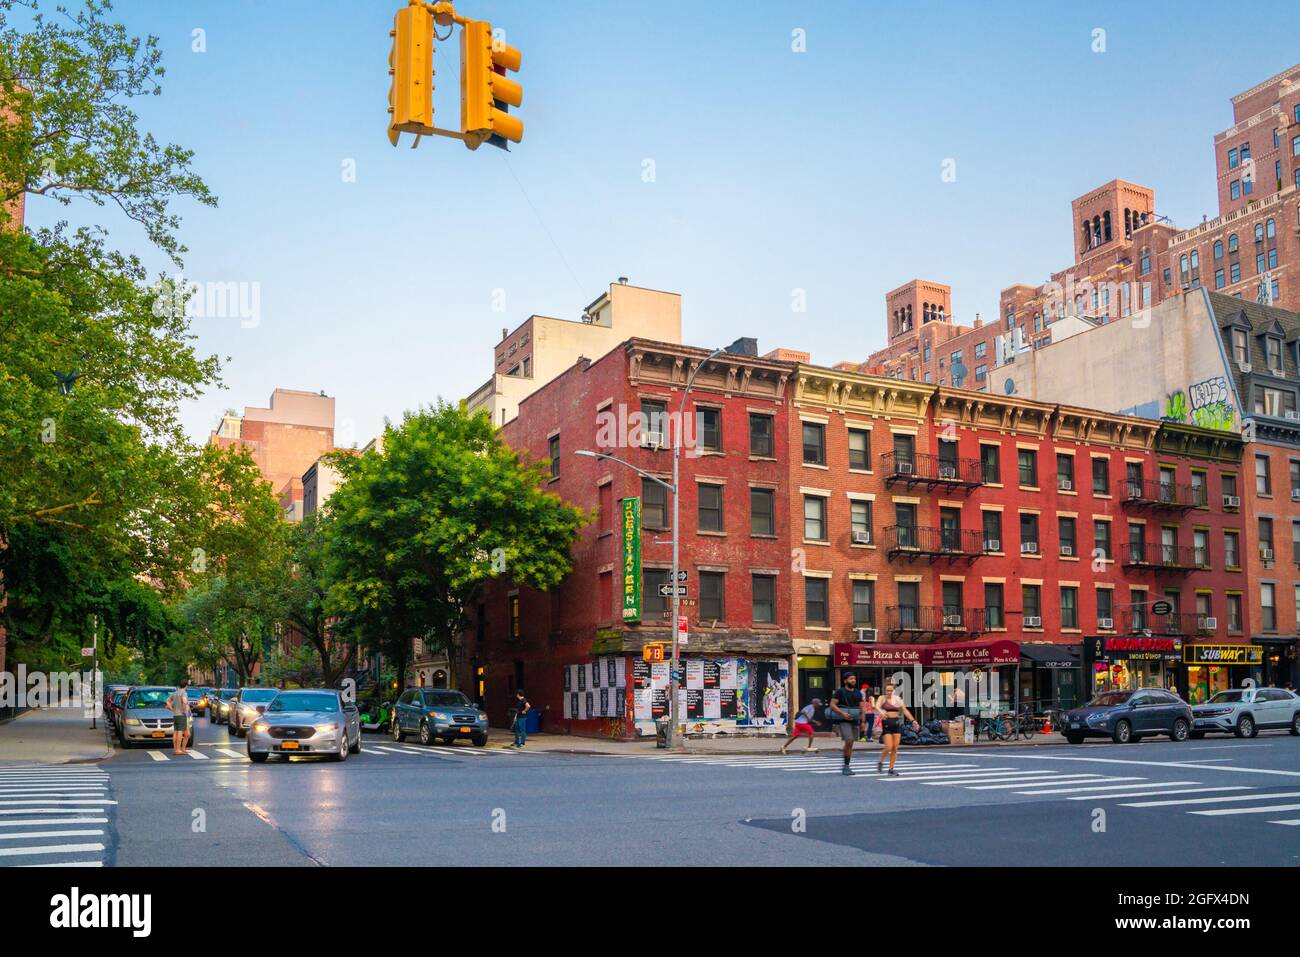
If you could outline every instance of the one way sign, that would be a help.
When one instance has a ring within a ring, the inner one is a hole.
[[[666,583],[658,585],[658,595],[665,597],[669,597],[675,594],[683,597],[687,595],[687,585],[675,585]]]

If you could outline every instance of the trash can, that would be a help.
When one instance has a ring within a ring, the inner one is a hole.
[[[666,716],[662,716],[655,719],[656,737],[656,746],[660,749],[667,749],[669,746],[669,729],[671,721],[670,717]]]
[[[535,734],[540,732],[541,726],[541,710],[537,708],[532,708],[525,714],[525,729],[528,734]]]

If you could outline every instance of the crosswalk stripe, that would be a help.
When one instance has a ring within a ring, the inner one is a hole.
[[[1290,819],[1288,820],[1276,820],[1270,821],[1267,823],[1293,826],[1300,826],[1300,819]]]
[[[80,843],[82,844],[46,845],[32,847],[0,848],[0,855],[5,857],[68,853],[79,853],[89,851],[103,851],[105,846],[101,843]]]
[[[202,760],[209,760],[208,756],[199,750],[191,749],[186,751],[186,754],[193,759]]]
[[[1091,784],[1106,781],[1114,782],[1119,781],[1143,781],[1147,779],[1140,777],[1114,777],[1085,774],[1078,775],[1064,775],[1051,783]],[[973,786],[971,790],[984,790],[1024,788],[1028,786],[1025,782],[1015,783],[994,784]]]
[[[394,749],[389,747],[373,745],[366,749],[370,753],[390,754],[395,753],[401,753]]]
[[[1249,786],[1226,786],[1209,788],[1199,787],[1159,791],[1151,791],[1147,790],[1134,792],[1128,790],[1124,793],[1093,796],[1068,797],[1068,800],[1077,801],[1105,799],[1110,800],[1124,800],[1129,798],[1186,793],[1197,794],[1210,792],[1254,790]],[[1143,785],[1133,785],[1138,788]]]
[[[246,755],[232,749],[224,748],[216,748],[215,752],[234,758],[244,758]]]
[[[81,830],[64,830],[9,833],[0,833],[0,840],[33,839],[38,838],[84,836],[103,836],[104,832],[102,829],[83,829]]]
[[[0,789],[0,797],[76,796],[94,797],[102,795],[106,790],[103,786],[80,787],[65,787],[52,786],[48,787],[37,787],[17,789]]]
[[[61,798],[49,799],[42,798],[34,799],[0,800],[0,806],[15,806],[35,804],[84,804],[115,805],[119,802],[103,799],[83,799]]]
[[[1030,771],[1028,772],[1014,772],[946,778],[930,778],[920,779],[923,783],[950,786],[964,786],[974,784],[1013,784],[1018,783],[1026,787],[1059,783],[1063,777],[1050,771]],[[918,780],[904,775],[894,780]],[[1100,775],[1089,775],[1088,777],[1099,779]]]
[[[1192,811],[1187,813],[1203,816],[1220,816],[1246,814],[1267,813],[1279,811],[1287,811],[1300,810],[1300,804],[1285,804],[1260,807],[1242,808],[1224,808],[1209,810]]]
[[[1076,794],[1086,792],[1094,792],[1124,790],[1131,788],[1132,784],[1108,785],[1092,787],[1071,787],[1058,790],[1027,790],[1017,791],[1016,794],[1029,795]],[[1194,785],[1199,782],[1187,781],[1164,782],[1172,787],[1176,785]],[[1148,786],[1157,786],[1159,782],[1151,782]]]
[[[1137,802],[1123,805],[1127,807],[1155,807],[1251,801],[1270,800],[1295,797],[1300,797],[1300,792],[1290,792],[1278,793],[1257,793],[1249,795],[1239,795],[1163,801]]]
[[[170,760],[167,756],[161,752],[157,751],[148,751],[147,754],[155,761],[160,762]]]
[[[50,818],[8,821],[0,821],[0,827],[9,827],[39,825],[68,824],[94,824],[107,823],[108,819],[101,817],[72,817],[68,818]]]
[[[66,862],[31,864],[21,865],[19,866],[32,868],[36,867],[43,868],[70,867],[103,867],[103,861],[72,861]]]
[[[0,809],[0,815],[45,814],[70,814],[93,813],[106,813],[105,809],[97,808],[61,807],[55,808],[38,808],[24,807],[20,809]]]
[[[67,784],[88,784],[105,783],[109,780],[105,774],[104,776],[69,778],[51,778],[43,777],[17,778],[0,781],[0,788],[27,786],[38,784],[62,785]]]

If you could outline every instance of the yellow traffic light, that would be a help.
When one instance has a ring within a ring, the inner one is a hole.
[[[389,115],[388,138],[393,145],[397,144],[400,132],[422,133],[433,126],[433,56],[434,16],[422,6],[408,6],[399,10],[394,17],[393,43],[389,61],[392,79],[389,95]]]
[[[494,41],[490,22],[468,21],[462,27],[461,87],[462,105],[462,132],[479,134],[479,139],[470,138],[465,141],[470,148],[475,148],[484,140],[504,148],[506,139],[519,143],[523,134],[523,122],[508,113],[508,106],[520,106],[522,102],[522,86],[505,76],[507,71],[518,71],[521,63],[521,51],[502,42]]]

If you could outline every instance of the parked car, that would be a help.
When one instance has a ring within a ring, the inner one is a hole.
[[[326,756],[340,762],[361,751],[361,735],[358,709],[354,703],[344,700],[342,693],[333,689],[280,691],[249,728],[246,739],[248,756],[254,763],[264,763],[272,754]]]
[[[256,687],[247,687],[240,690],[236,696],[231,700],[227,723],[231,733],[236,737],[244,737],[247,733],[249,725],[262,713],[279,692],[278,688]]]
[[[167,698],[176,691],[176,687],[156,686],[140,686],[131,688],[125,695],[118,728],[119,742],[124,749],[133,747],[136,743],[171,742],[173,733],[173,714],[166,706]]]
[[[210,723],[224,723],[228,720],[231,703],[240,690],[236,688],[222,688],[210,697],[210,705],[208,713]]]
[[[469,738],[477,748],[487,744],[488,728],[487,715],[481,711],[460,691],[435,688],[408,689],[400,696],[394,707],[390,733],[395,741],[402,742],[407,734],[416,734],[421,744],[430,745],[441,739],[450,743],[460,738]]]
[[[124,684],[111,684],[104,687],[102,699],[102,711],[107,716],[110,710],[112,702],[112,698],[115,693],[129,690],[131,686]]]
[[[381,702],[379,698],[371,696],[358,700],[358,707],[362,731],[386,733],[391,728],[392,702]]]
[[[1206,703],[1193,707],[1193,738],[1202,738],[1207,733],[1232,733],[1241,738],[1254,738],[1260,729],[1287,728],[1292,735],[1300,735],[1300,697],[1288,690],[1275,688],[1245,688],[1219,691]]]
[[[119,730],[121,715],[129,688],[124,687],[112,692],[106,711],[106,718],[115,732]]]
[[[1148,688],[1131,691],[1111,691],[1100,693],[1082,707],[1064,712],[1061,730],[1069,744],[1079,744],[1087,737],[1109,737],[1116,743],[1127,743],[1151,735],[1168,735],[1172,741],[1184,741],[1192,730],[1193,716],[1191,706],[1169,691]]]

